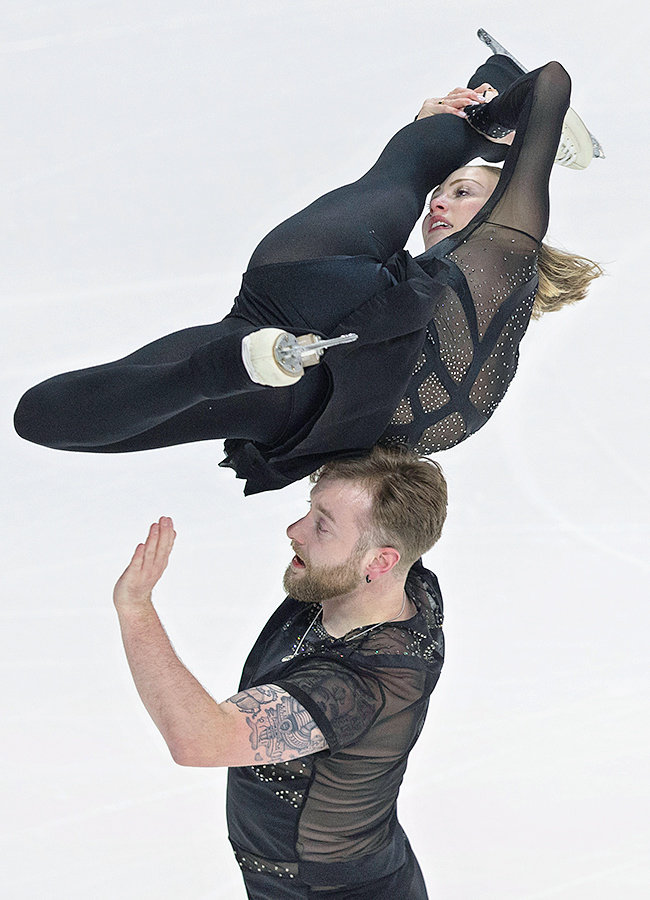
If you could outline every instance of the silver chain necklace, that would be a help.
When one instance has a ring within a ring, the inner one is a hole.
[[[321,606],[305,631],[293,653],[282,658],[281,662],[288,662],[295,658],[307,636],[323,611]],[[405,609],[407,597],[405,590],[403,602],[398,616],[391,620],[387,620],[383,622],[370,626],[358,634],[354,634],[343,638],[344,642],[356,639],[369,632],[389,622],[398,620]]]

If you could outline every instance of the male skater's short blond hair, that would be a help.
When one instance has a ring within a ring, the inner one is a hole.
[[[437,462],[420,456],[403,446],[377,446],[368,453],[359,457],[335,459],[327,463],[310,477],[314,484],[332,480],[349,481],[361,484],[369,494],[372,502],[367,532],[364,537],[368,546],[391,546],[400,553],[400,561],[396,569],[401,573],[433,546],[440,536],[447,512],[447,485],[441,468]]]

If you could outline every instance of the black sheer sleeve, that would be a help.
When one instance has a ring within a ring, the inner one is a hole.
[[[561,133],[562,125],[569,103],[571,84],[568,72],[557,62],[551,62],[543,67],[523,76],[489,104],[479,110],[480,113],[489,113],[492,120],[503,126],[516,129],[516,137],[505,163],[500,184],[489,204],[491,208],[486,221],[518,229],[541,241],[548,227],[549,209],[548,184]],[[467,118],[473,121],[471,112]]]

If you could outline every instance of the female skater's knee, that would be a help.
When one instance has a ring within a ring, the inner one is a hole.
[[[20,400],[14,415],[14,427],[19,436],[28,441],[45,446],[58,447],[56,436],[56,419],[50,406],[47,401],[47,392],[42,389],[42,385],[37,385],[26,392]]]

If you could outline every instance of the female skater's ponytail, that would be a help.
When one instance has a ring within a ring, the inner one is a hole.
[[[587,258],[558,249],[542,242],[538,256],[539,288],[533,304],[532,318],[538,319],[545,313],[558,310],[564,306],[577,302],[585,297],[591,281],[605,274],[599,264]],[[489,165],[477,166],[501,177],[501,168]]]
[[[574,303],[584,298],[591,282],[605,273],[598,263],[578,255],[563,251],[542,243],[538,257],[539,287],[533,304],[532,317],[537,319],[547,312],[555,311],[566,305]]]

